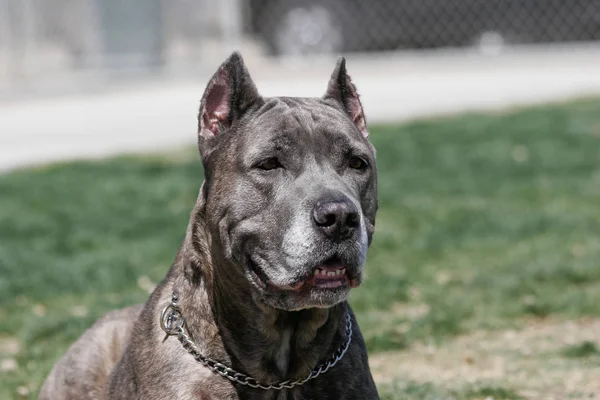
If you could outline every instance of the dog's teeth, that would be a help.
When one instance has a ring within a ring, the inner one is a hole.
[[[316,276],[331,277],[343,275],[347,272],[345,268],[338,269],[333,271],[328,271],[324,269],[318,268],[317,268],[313,271],[313,275]]]

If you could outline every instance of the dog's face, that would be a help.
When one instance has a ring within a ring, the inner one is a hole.
[[[368,246],[373,232],[377,205],[375,155],[367,134],[363,112],[355,89],[345,71],[344,60],[340,60],[332,76],[326,95],[322,98],[262,98],[257,92],[239,55],[233,54],[219,69],[209,84],[202,101],[199,117],[199,145],[205,168],[206,179],[205,188],[207,225],[226,258],[236,266],[251,286],[257,298],[270,306],[285,310],[296,310],[313,307],[328,307],[346,299],[351,288],[360,285]]]

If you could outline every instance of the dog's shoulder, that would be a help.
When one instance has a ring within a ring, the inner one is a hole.
[[[138,305],[110,312],[101,318],[76,341],[54,367],[45,382],[40,393],[40,400],[53,399],[82,399],[82,393],[87,394],[87,399],[103,399],[106,383],[114,366],[119,360],[129,342],[132,329],[142,310],[144,305]]]

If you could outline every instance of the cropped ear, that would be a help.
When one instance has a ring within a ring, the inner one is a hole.
[[[248,72],[240,53],[234,52],[219,68],[208,83],[202,98],[198,118],[199,145],[202,152],[202,146],[205,139],[211,139],[220,135],[230,128],[235,120],[241,117],[248,108],[261,98]]]
[[[326,100],[330,99],[335,101],[341,105],[348,116],[357,127],[366,139],[369,135],[366,125],[366,121],[362,105],[360,101],[358,93],[348,74],[347,74],[344,57],[340,57],[338,60],[328,85],[327,91],[323,98]]]

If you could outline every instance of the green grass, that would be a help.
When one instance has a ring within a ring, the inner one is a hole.
[[[430,384],[420,384],[412,382],[396,382],[396,383],[379,387],[379,389],[381,400],[393,400],[397,399],[408,400],[457,400],[454,396],[439,389]]]
[[[481,398],[499,400],[520,400],[523,398],[512,390],[498,387],[483,387],[477,389],[468,391],[464,394],[464,398],[471,399],[477,399]]]
[[[471,400],[479,399],[508,400],[522,400],[522,397],[512,390],[499,387],[488,387],[474,388],[458,391],[445,390],[430,384],[426,384],[411,382],[396,382],[393,384],[383,385],[379,388],[380,394],[382,400]]]
[[[592,356],[600,356],[600,350],[594,342],[588,341],[584,341],[584,342],[574,345],[567,346],[563,349],[562,353],[565,357],[572,358],[584,358]]]
[[[600,100],[588,100],[567,104],[546,106],[498,115],[475,114],[371,128],[371,137],[378,151],[380,210],[364,286],[353,292],[352,301],[371,352],[406,348],[417,342],[436,343],[472,329],[493,329],[514,326],[527,317],[573,318],[600,314]],[[0,337],[17,337],[23,346],[16,358],[20,368],[0,378],[0,399],[16,398],[17,387],[31,387],[31,399],[55,360],[82,331],[109,309],[146,300],[147,295],[136,282],[143,275],[156,282],[164,276],[184,235],[189,214],[203,177],[198,158],[192,150],[175,156],[124,157],[98,162],[78,162],[16,172],[0,177]],[[399,395],[387,386],[388,398],[438,398],[435,386],[404,386]],[[74,310],[74,306],[84,306],[88,313]],[[469,398],[467,391],[455,398]]]

